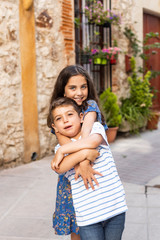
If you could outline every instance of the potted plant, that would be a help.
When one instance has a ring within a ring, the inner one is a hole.
[[[111,10],[110,9],[104,10],[104,7],[101,1],[94,0],[90,1],[90,2],[89,6],[85,6],[84,13],[85,11],[85,15],[88,19],[88,22],[93,24],[102,25],[106,25],[107,27],[110,26],[106,23],[112,23],[118,25],[121,23],[121,17],[120,15],[115,13]]]
[[[110,48],[106,48],[100,49],[102,48],[97,48],[91,49],[91,54],[94,64],[97,64],[106,65],[108,60],[109,62],[110,60],[110,64],[116,64],[116,62],[118,58],[118,56],[121,51],[121,49],[117,47],[108,47]]]
[[[99,64],[103,65],[106,65],[107,63],[108,49],[104,48],[103,49],[99,48],[94,48],[96,49],[91,49],[91,54],[92,54],[91,56],[93,60],[93,63],[96,64],[101,65]]]
[[[119,53],[121,52],[121,49],[117,47],[109,47],[108,50],[108,54],[110,62],[110,64],[115,65],[117,61]]]
[[[149,119],[148,119],[146,128],[150,130],[154,130],[158,129],[158,125],[160,114],[159,112],[152,110],[149,116]]]
[[[120,108],[117,101],[117,97],[113,92],[112,93],[110,88],[107,88],[100,96],[100,103],[102,111],[104,115],[105,120],[109,128],[106,132],[109,144],[115,140],[117,133],[117,131],[121,122],[122,116],[121,118]]]
[[[135,58],[133,57],[132,56],[130,63],[131,61],[131,76],[128,77],[128,79],[130,87],[130,95],[128,98],[120,100],[122,101],[121,107],[122,121],[122,122],[120,126],[119,131],[124,132],[130,131],[131,132],[138,132],[141,127],[145,127],[151,111],[150,108],[152,105],[152,101],[153,95],[151,92],[150,86],[150,82],[149,81],[151,76],[151,72],[149,71],[143,76],[145,77],[139,76],[137,74]]]

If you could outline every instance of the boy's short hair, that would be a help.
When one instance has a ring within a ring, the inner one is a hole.
[[[60,97],[62,98],[59,98],[55,100],[52,102],[51,102],[49,110],[49,113],[47,119],[47,125],[49,128],[53,128],[52,127],[53,120],[52,111],[58,107],[71,105],[78,114],[79,116],[82,111],[81,107],[79,106],[78,105],[75,101],[70,98],[64,97]]]

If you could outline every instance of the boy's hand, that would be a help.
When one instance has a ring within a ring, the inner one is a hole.
[[[59,148],[56,153],[53,160],[52,160],[51,164],[51,168],[55,171],[57,171],[55,170],[59,168],[59,164],[60,164],[64,157],[63,153],[61,152],[60,148]]]
[[[93,191],[95,189],[93,184],[93,180],[95,182],[98,187],[99,185],[99,184],[97,180],[94,175],[96,174],[102,176],[103,176],[102,174],[97,171],[94,170],[90,164],[90,161],[88,160],[86,160],[77,165],[75,167],[76,174],[75,175],[75,180],[77,180],[79,176],[79,174],[82,178],[84,182],[84,184],[87,190],[88,188],[89,190],[88,183],[89,183]]]

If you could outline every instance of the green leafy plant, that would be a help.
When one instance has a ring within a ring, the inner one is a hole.
[[[81,23],[80,18],[76,18],[76,16],[74,19],[75,27],[78,28],[80,27]]]
[[[130,97],[125,99],[122,99],[121,111],[122,117],[122,122],[126,121],[125,120],[129,122],[131,129],[131,131],[138,131],[138,130],[150,116],[150,107],[152,106],[152,102],[153,94],[151,93],[150,82],[151,73],[149,70],[144,76],[144,78],[138,75],[136,68],[136,62],[134,57],[132,57],[130,61],[131,63],[131,70],[132,70],[131,74],[128,78],[129,83],[130,87]]]
[[[125,27],[124,34],[128,39],[130,43],[130,46],[132,53],[134,57],[140,57],[143,61],[143,66],[138,66],[137,68],[137,72],[144,74],[149,70],[150,70],[151,75],[149,79],[153,79],[160,75],[160,71],[158,70],[152,69],[151,71],[149,68],[148,61],[151,55],[156,55],[157,53],[157,51],[156,50],[160,48],[160,41],[159,43],[160,37],[160,33],[156,32],[150,32],[146,34],[142,43],[139,41],[135,33],[129,27]],[[154,95],[153,98],[156,98],[158,90],[155,87],[151,86],[150,85],[150,89]],[[155,43],[149,44],[149,40],[150,40],[152,39],[156,40],[154,42]]]
[[[141,43],[137,38],[136,34],[130,29],[132,28],[126,27],[124,29],[124,33],[123,31],[124,35],[128,38],[130,45],[130,49],[131,47],[133,55],[135,58],[138,54],[139,53],[143,52],[142,51],[142,46],[140,46],[140,42]]]
[[[112,93],[110,88],[107,88],[100,96],[100,103],[102,111],[104,115],[105,120],[109,128],[110,127],[116,127],[120,125],[122,116],[121,118],[120,108],[117,102],[117,97],[113,92]]]

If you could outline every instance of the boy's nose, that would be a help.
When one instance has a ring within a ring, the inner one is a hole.
[[[66,116],[64,116],[63,119],[64,123],[68,121],[68,117]]]

